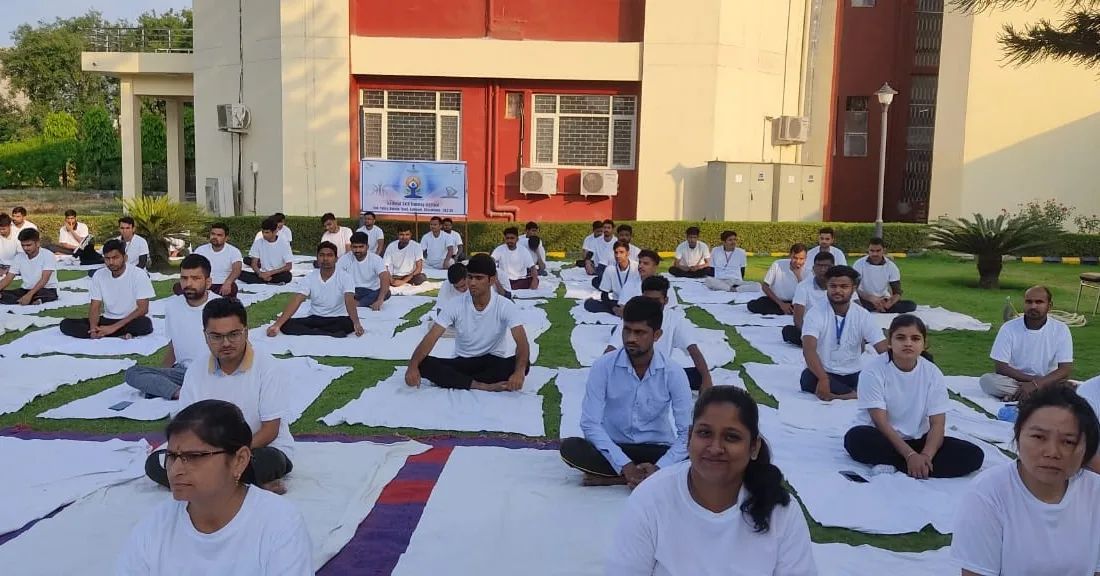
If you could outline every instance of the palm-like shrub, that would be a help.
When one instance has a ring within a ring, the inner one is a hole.
[[[979,287],[986,289],[998,289],[1004,255],[1037,255],[1056,244],[1062,231],[1032,216],[1009,216],[1004,214],[992,219],[975,213],[973,221],[963,218],[958,219],[942,218],[932,225],[929,237],[932,247],[950,251],[965,253],[975,256],[979,277]]]
[[[180,241],[187,243],[192,239],[192,235],[200,231],[203,224],[203,213],[194,203],[174,203],[166,196],[153,197],[143,196],[124,202],[125,208],[129,215],[134,218],[136,233],[144,237],[148,241],[150,252],[150,269],[157,270],[163,269],[168,266],[169,241]]]

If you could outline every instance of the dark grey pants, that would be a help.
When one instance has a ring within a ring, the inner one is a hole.
[[[613,469],[611,465],[602,454],[591,442],[584,438],[573,437],[562,440],[559,451],[563,461],[571,467],[593,475],[604,477],[616,477],[621,475],[619,471]],[[619,448],[636,464],[647,463],[654,464],[668,452],[669,446],[656,444],[618,444]]]

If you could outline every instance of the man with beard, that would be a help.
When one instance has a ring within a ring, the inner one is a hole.
[[[308,275],[292,296],[280,316],[266,331],[268,337],[275,337],[280,331],[287,335],[312,335],[342,338],[354,332],[359,337],[364,333],[358,314],[354,282],[350,276],[336,267],[337,247],[330,242],[321,242],[316,251],[318,268]],[[292,317],[307,298],[310,303],[309,316],[297,318]]]
[[[381,256],[371,250],[369,233],[360,231],[353,234],[350,242],[351,250],[340,258],[336,266],[351,278],[357,303],[361,307],[369,307],[375,311],[379,311],[386,300],[390,298],[390,275]]]
[[[884,243],[881,238],[872,238],[868,247],[867,256],[861,258],[854,263],[853,267],[859,273],[861,278],[858,293],[860,303],[871,312],[903,314],[914,312],[918,306],[912,301],[902,299],[901,274],[897,265],[886,257]]]
[[[98,270],[92,277],[88,318],[82,319],[63,319],[59,330],[70,337],[86,339],[98,339],[104,337],[121,337],[125,339],[151,334],[153,330],[152,320],[148,317],[149,300],[156,296],[148,274],[143,270],[127,265],[125,246],[121,240],[113,239],[105,242],[103,251],[106,267]]]
[[[560,455],[568,465],[584,472],[584,485],[626,484],[636,486],[660,469],[683,461],[687,455],[687,440],[692,418],[692,397],[686,372],[653,344],[662,336],[663,305],[656,300],[640,296],[627,301],[623,311],[622,349],[598,358],[590,370],[582,406],[581,423],[584,438],[568,438],[561,442]]]
[[[995,372],[983,375],[979,380],[982,390],[992,396],[1009,400],[1022,400],[1040,388],[1070,379],[1073,369],[1073,341],[1068,327],[1062,322],[1048,316],[1052,306],[1052,294],[1046,286],[1033,286],[1024,294],[1025,310],[1023,315],[1007,322],[1000,327],[989,357],[994,361]]]
[[[0,304],[11,305],[17,304],[25,306],[37,303],[56,301],[58,299],[57,288],[56,261],[53,253],[43,248],[40,243],[40,232],[34,228],[26,228],[17,234],[21,251],[16,253],[7,269],[0,269],[4,274],[0,278]],[[8,289],[17,274],[22,278],[22,289]]]
[[[398,225],[398,239],[390,243],[385,252],[384,259],[386,266],[391,276],[391,287],[397,287],[407,284],[418,286],[424,283],[428,279],[423,272],[424,260],[422,248],[416,241],[412,240],[412,228],[406,223],[402,223]]]
[[[384,255],[385,248],[384,239],[384,232],[381,227],[376,225],[377,216],[371,211],[363,211],[360,216],[360,220],[361,226],[355,231],[367,234],[368,238],[368,250],[372,253],[374,253],[381,257]]]
[[[752,301],[747,304],[748,311],[756,314],[767,315],[788,315],[793,314],[793,308],[792,301],[799,282],[803,281],[804,273],[804,267],[807,257],[807,252],[805,246],[799,242],[791,246],[788,258],[779,259],[773,262],[765,276],[761,287],[765,295]]]
[[[522,247],[518,245],[519,234],[517,227],[508,227],[503,232],[504,243],[496,247],[491,254],[499,274],[496,281],[498,289],[503,292],[522,289],[537,290],[539,284],[538,267],[526,246]],[[499,277],[503,275],[503,283]]]
[[[220,297],[211,291],[211,265],[207,258],[196,253],[184,258],[180,266],[180,284],[182,294],[170,298],[165,305],[165,320],[166,332],[170,340],[161,367],[135,365],[125,372],[125,383],[149,396],[174,400],[178,398],[187,370],[197,359],[201,360],[209,352],[202,329],[202,314],[207,301]]]
[[[215,223],[210,227],[208,239],[208,243],[198,247],[194,253],[204,256],[210,264],[210,277],[211,283],[210,290],[223,297],[236,297],[237,293],[236,281],[241,275],[243,264],[242,254],[239,249],[228,243],[228,226],[223,223]],[[175,291],[176,295],[183,291]]]

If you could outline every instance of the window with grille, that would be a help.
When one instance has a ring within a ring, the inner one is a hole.
[[[930,194],[930,189],[938,81],[938,77],[933,75],[914,75],[910,90],[908,127],[906,143],[906,162],[901,198],[912,206],[920,206],[926,204]]]
[[[869,96],[848,96],[846,102],[844,129],[844,157],[867,157],[868,127],[868,114]]]
[[[944,0],[918,0],[915,9],[915,49],[914,64],[919,67],[935,67],[939,65],[942,39],[942,33],[944,6]]]
[[[851,0],[851,6],[858,8],[871,8],[876,6],[876,0]]]
[[[637,97],[631,96],[570,95],[535,94],[533,98],[533,128],[532,151],[533,165],[547,167],[632,169],[635,163],[636,143]]]
[[[402,90],[360,90],[360,158],[416,161],[459,160],[461,135],[461,92]]]

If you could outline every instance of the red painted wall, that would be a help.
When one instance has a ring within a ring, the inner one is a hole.
[[[644,30],[645,0],[350,0],[352,34],[362,36],[451,38],[482,38],[576,41],[641,42]]]

